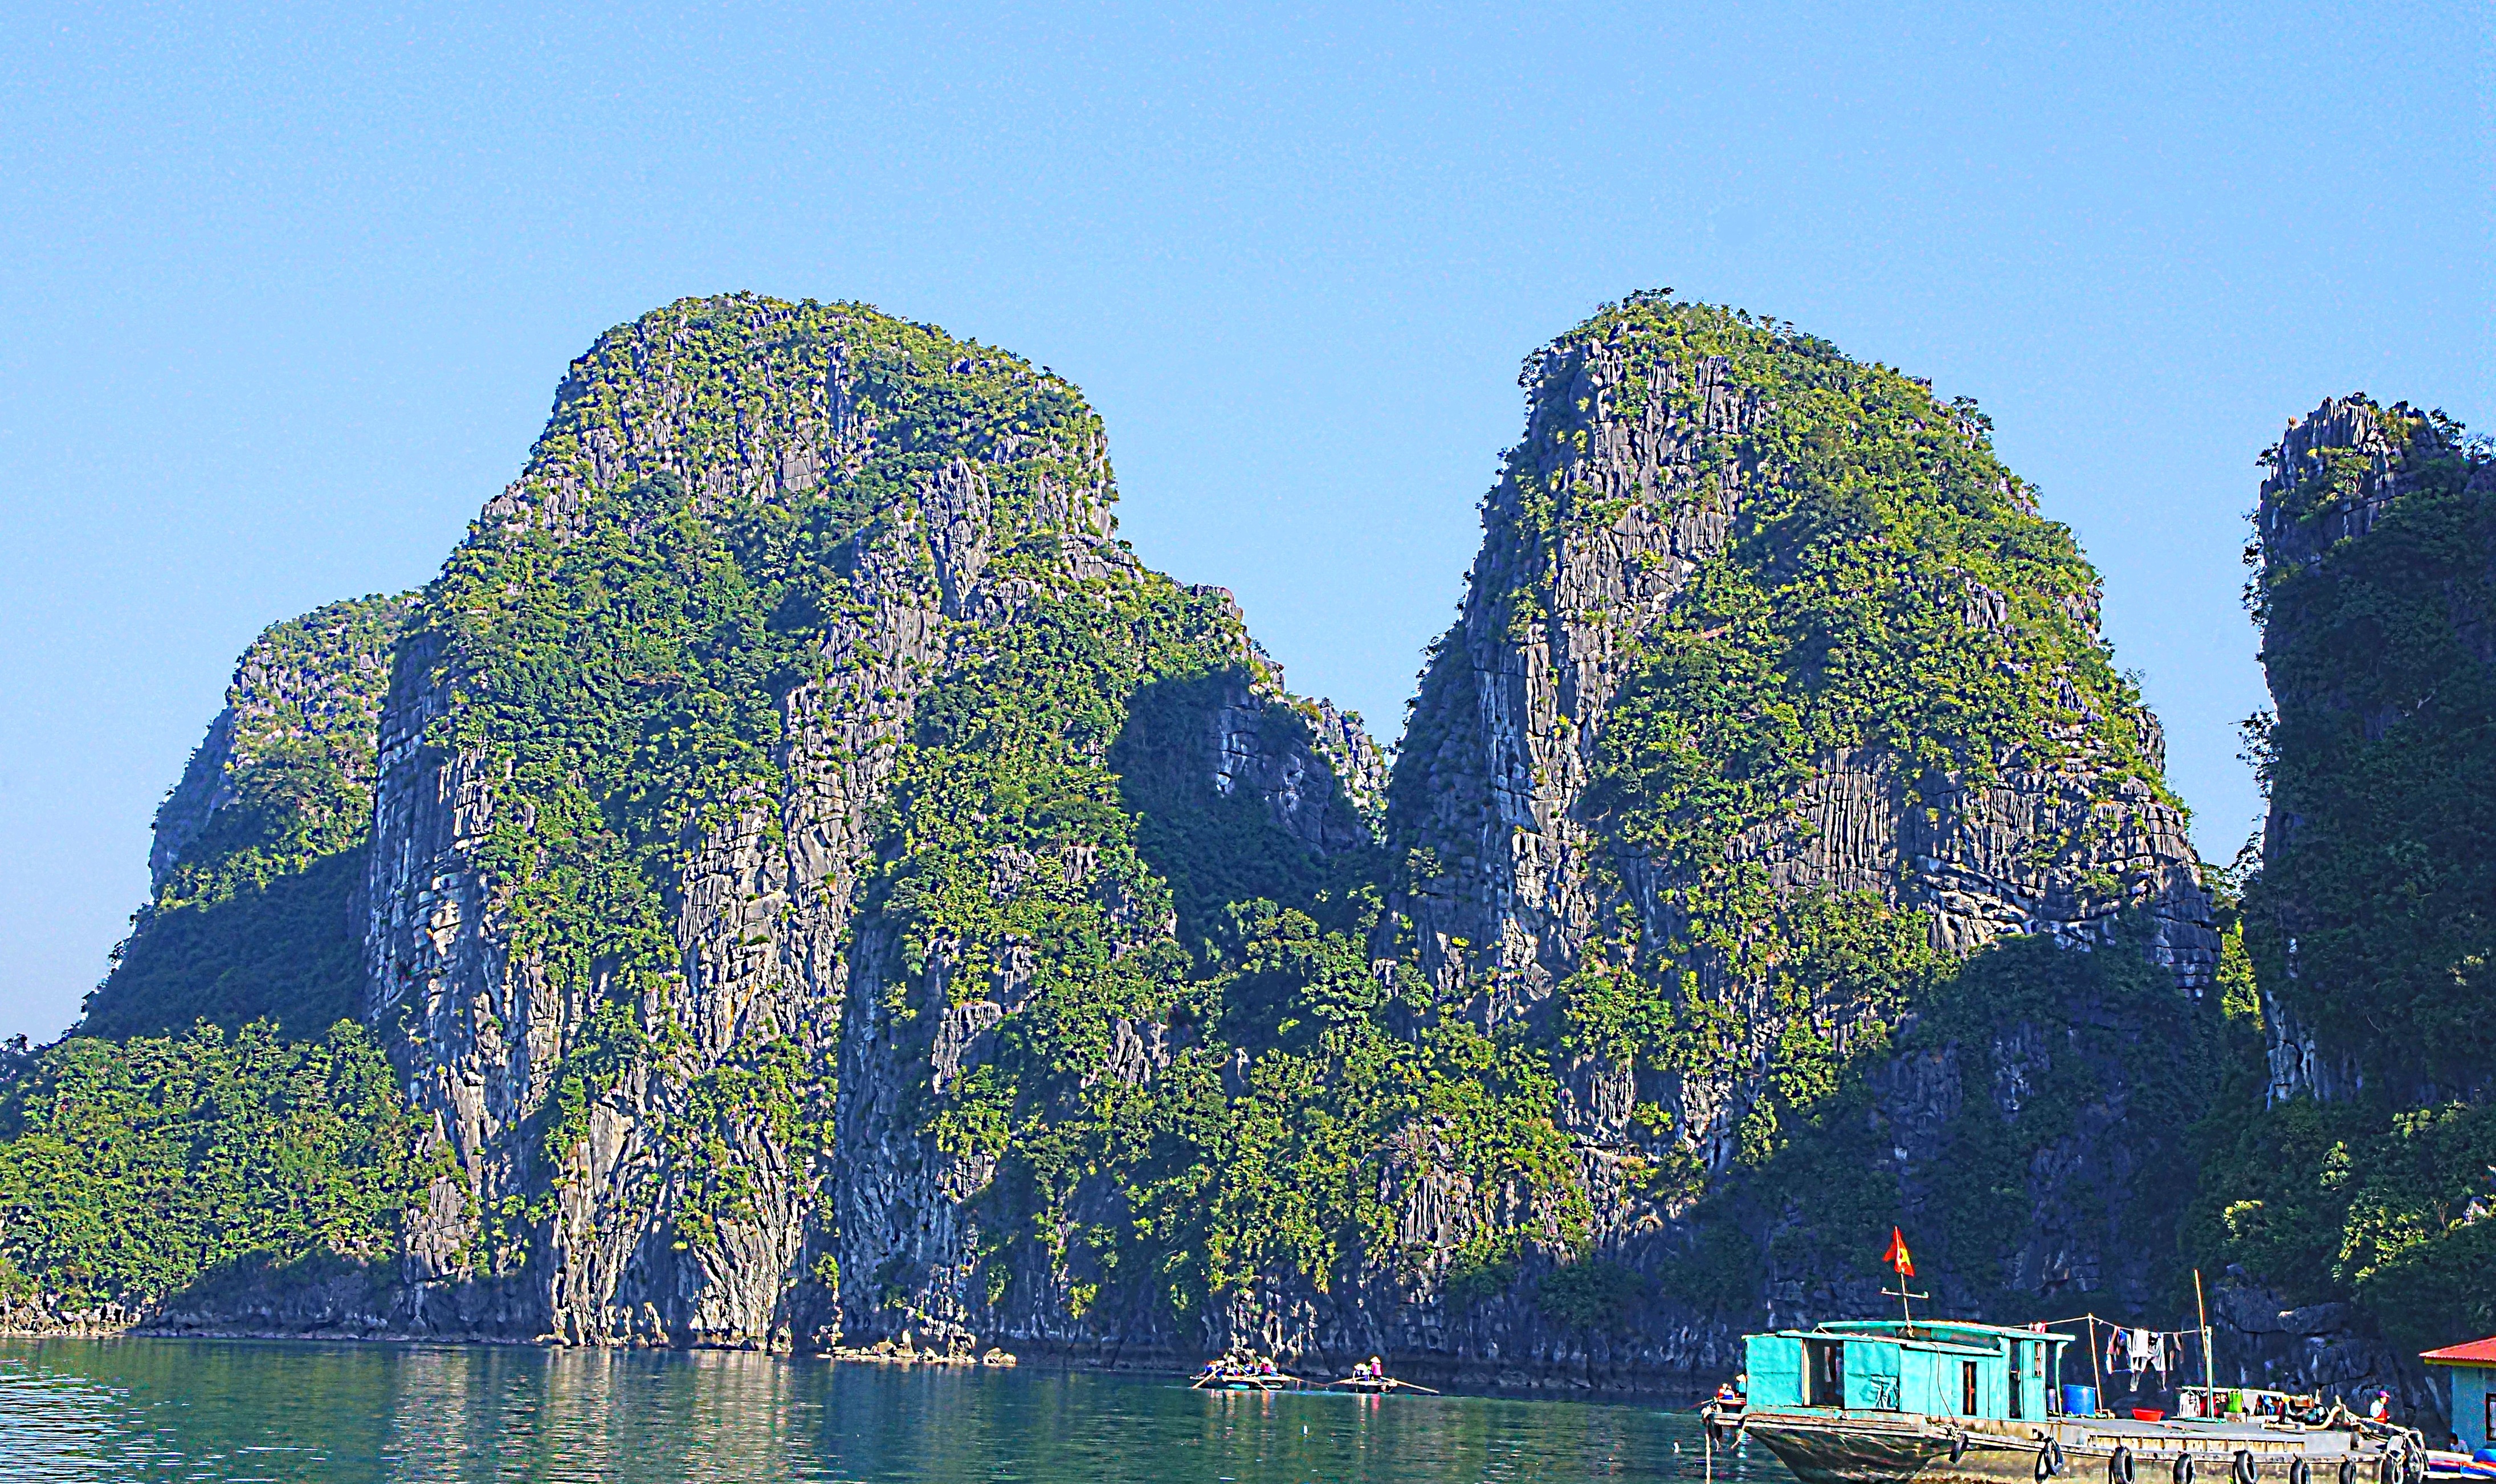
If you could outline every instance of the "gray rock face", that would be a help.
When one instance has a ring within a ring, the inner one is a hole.
[[[842,1278],[839,1327],[852,1342],[900,1337],[942,1346],[988,1342],[1113,1349],[1175,1344],[1170,1315],[1094,1308],[1076,1294],[1081,1280],[1034,1244],[1022,1244],[999,1288],[979,1288],[985,1242],[1030,1215],[992,1189],[1000,1161],[983,1151],[949,1148],[925,1125],[925,1095],[949,1093],[996,1056],[1005,1024],[1031,1006],[1039,960],[1032,945],[1010,932],[984,944],[952,939],[931,945],[920,971],[908,973],[897,924],[872,911],[857,922],[841,1043],[837,1259]],[[1266,822],[1317,857],[1374,845],[1373,826],[1361,806],[1380,791],[1381,753],[1357,724],[1326,704],[1295,700],[1281,689],[1281,672],[1238,631],[1242,664],[1182,712],[1189,724],[1149,761],[1155,783],[1254,802]],[[1120,1017],[1108,1021],[1106,1055],[1079,1081],[1147,1085],[1170,1063],[1174,1030],[1165,1023]],[[1081,889],[1093,881],[1101,843],[1066,844],[1050,860],[1009,846],[986,857],[987,894],[1000,901],[1045,871]],[[1106,901],[1121,957],[1171,939],[1177,924],[1118,899],[1111,885]],[[975,647],[998,627],[1023,621],[1014,594],[1003,591],[954,641]],[[1113,1195],[1092,1190],[1080,1195],[1069,1221],[1117,1219]],[[1137,582],[1139,570],[1110,563],[1109,582]],[[1216,591],[1232,627],[1241,621],[1227,592]]]
[[[537,826],[487,749],[455,742],[465,682],[456,655],[412,642],[380,724],[380,777],[368,891],[368,1020],[403,1030],[393,1054],[456,1165],[410,1234],[410,1322],[418,1327],[589,1343],[764,1345],[827,1342],[844,1326],[827,1280],[836,1261],[853,1331],[902,1315],[933,1333],[955,1321],[978,1224],[965,1206],[987,1173],[931,1144],[913,1102],[929,1081],[956,1077],[1025,990],[1008,951],[987,987],[950,984],[942,953],[917,984],[888,985],[898,945],[861,900],[896,759],[927,690],[1028,617],[1032,552],[1049,552],[1048,581],[1066,586],[1130,584],[1147,575],[1113,540],[1111,477],[1097,424],[1072,447],[1001,426],[888,498],[830,560],[843,577],[816,673],[779,699],[778,793],[742,797],[697,831],[665,896],[679,969],[636,1008],[643,1024],[682,1027],[662,1055],[633,1059],[589,1102],[583,1139],[550,1165],[537,1142],[567,1058],[584,1054],[604,982],[563,990],[518,935],[510,886],[484,864],[489,836]],[[611,333],[575,366],[527,471],[481,515],[471,544],[576,540],[602,491],[666,472],[712,508],[790,500],[857,466],[882,441],[920,436],[889,405],[909,391],[868,387],[864,349],[817,308],[734,299],[685,303]],[[1204,739],[1203,777],[1261,797],[1314,844],[1367,830],[1326,810],[1329,748],[1375,790],[1378,749],[1328,708],[1316,710],[1321,746],[1274,747],[1255,719],[1287,697],[1242,691]],[[796,1125],[758,1110],[729,1116],[709,1150],[681,1144],[701,1089],[747,1074],[758,1047],[793,1043],[807,1068]],[[708,1222],[690,1220],[706,1188],[733,1178],[738,1197]],[[1115,1066],[1141,1075],[1154,1051],[1133,1026]],[[891,1304],[872,1275],[906,1271],[913,1286]],[[893,1011],[913,1003],[926,1013],[896,1034]],[[997,860],[1001,878],[1034,863]]]
[[[389,682],[392,642],[415,598],[409,594],[340,602],[269,628],[241,655],[221,710],[155,818],[149,863],[152,892],[161,892],[216,812],[235,801],[237,784],[274,748],[290,742],[312,744],[331,756],[351,784],[369,787],[372,776],[372,739]]]
[[[1597,894],[1597,858],[1617,870],[1637,910],[1659,939],[1679,931],[1651,862],[1611,842],[1585,801],[1597,748],[1644,630],[1671,610],[1694,572],[1725,552],[1746,499],[1737,466],[1700,467],[1709,441],[1740,436],[1763,414],[1760,392],[1732,383],[1721,356],[1695,365],[1687,414],[1656,395],[1634,417],[1612,414],[1629,372],[1622,345],[1602,341],[1556,344],[1529,372],[1528,462],[1495,489],[1485,508],[1485,538],[1457,625],[1441,644],[1402,760],[1391,825],[1396,847],[1432,849],[1445,871],[1406,896],[1427,967],[1444,992],[1469,997],[1490,1024],[1528,1012],[1578,966],[1589,933],[1615,904]],[[2137,777],[2107,775],[2085,752],[2047,767],[2006,756],[1990,779],[1951,779],[1941,793],[1917,793],[1897,758],[1875,748],[1826,756],[1780,818],[1743,833],[1734,858],[1761,862],[1779,893],[1861,892],[1926,915],[1935,947],[1960,955],[2007,934],[2045,935],[2079,947],[2103,942],[2118,912],[2140,907],[2154,924],[2150,950],[2191,995],[2210,984],[2218,945],[2181,812]],[[1678,1109],[1721,1168],[1730,1124],[1757,1089],[1747,1078],[1681,1089]],[[1569,489],[1578,506],[1620,511],[1600,526],[1562,521],[1548,549],[1524,530],[1527,482]],[[1969,583],[1970,611],[2008,624],[2005,600]],[[2153,758],[2163,752],[2153,717],[2133,717]],[[1778,1021],[1758,1004],[1754,1024],[1773,1040]],[[2089,714],[2062,740],[2084,746]],[[1746,988],[1717,981],[1708,992],[1740,995]]]
[[[2220,1360],[2216,1379],[2220,1385],[2241,1385],[2346,1399],[2359,1410],[2378,1389],[2392,1394],[2397,1413],[2422,1424],[2442,1415],[2447,1400],[2440,1385],[2411,1357],[2385,1341],[2353,1306],[2337,1303],[2293,1306],[2235,1273],[2210,1290],[2209,1316]]]
[[[2378,408],[2364,396],[2327,397],[2311,415],[2290,423],[2277,449],[2277,457],[2261,488],[2255,522],[2263,553],[2268,560],[2311,566],[2335,543],[2368,534],[2405,486],[2402,456],[2410,450],[2395,446],[2380,421]],[[2310,519],[2300,519],[2284,505],[2284,497],[2342,456],[2356,456],[2362,467],[2356,497]]]
[[[2315,569],[2333,547],[2371,534],[2388,510],[2416,482],[2416,457],[2445,453],[2426,423],[2417,424],[2416,444],[2397,444],[2385,426],[2384,410],[2362,395],[2327,397],[2314,412],[2288,425],[2262,485],[2255,517],[2262,559],[2270,573],[2285,568]],[[2315,1027],[2280,995],[2264,993],[2262,1005],[2267,1067],[2265,1101],[2273,1107],[2305,1093],[2326,1103],[2353,1099],[2365,1089],[2365,1073],[2356,1046],[2326,1047]],[[2316,694],[2300,691],[2293,673],[2266,663],[2267,679],[2281,710],[2348,711],[2352,703],[2338,690]],[[2263,854],[2269,863],[2293,846],[2303,821],[2295,800],[2273,793],[2265,821]],[[2294,508],[2293,493],[2309,481],[2352,464],[2348,493],[2316,512]],[[2293,978],[2301,968],[2293,933],[2283,944],[2286,971]],[[2481,659],[2496,660],[2496,648],[2481,644]]]
[[[1457,622],[1437,647],[1399,762],[1389,813],[1390,849],[1417,866],[1397,899],[1435,987],[1482,1025],[1542,1024],[1599,935],[1629,911],[1651,943],[1686,940],[1693,926],[1675,903],[1687,877],[1620,838],[1591,794],[1614,707],[1642,659],[1641,641],[1683,604],[1699,573],[1740,542],[1763,469],[1735,449],[1775,408],[1723,355],[1664,363],[1643,386],[1623,332],[1566,337],[1526,364],[1526,436],[1484,506],[1485,538]],[[2004,753],[1986,773],[1918,778],[1900,756],[1874,745],[1824,754],[1775,815],[1733,836],[1731,859],[1759,866],[1780,900],[1857,893],[1922,918],[1934,949],[1962,956],[2008,936],[2043,936],[2080,951],[2106,949],[2127,911],[2143,925],[2146,951],[2187,1000],[2213,983],[2218,942],[2181,811],[2148,782],[2111,767],[2091,739],[2130,727],[2154,770],[2164,752],[2154,717],[2099,715],[2066,679],[2058,758]],[[1763,1098],[1793,1017],[1761,979],[1704,953],[1691,956],[1692,994],[1732,1012],[1740,1040],[1709,1068],[1664,1076],[1583,1058],[1565,1080],[1564,1109],[1593,1197],[1596,1250],[1651,1271],[1676,1249],[1679,1210],[1642,1195],[1614,1172],[1622,1156],[1659,1147],[1632,1119],[1640,1099],[1662,1106],[1681,1146],[1720,1175],[1733,1164],[1742,1121]],[[2116,1094],[2039,1156],[2003,1285],[2034,1292],[2147,1284],[2105,1210],[2106,1140],[2121,1132],[2124,1105]],[[1910,1201],[1950,1175],[1943,1134],[1972,1088],[1989,1085],[2005,1118],[2018,1117],[2023,1071],[2084,1057],[2054,1026],[2024,1026],[1931,1061],[1898,1060],[1874,1076],[1878,1106]],[[1655,1372],[1728,1352],[1733,1333],[1675,1307],[1669,1290],[1638,1327],[1681,1337],[1655,1347],[1614,1344],[1611,1365]],[[1776,1321],[1849,1313],[1870,1300],[1870,1284],[1831,1286],[1808,1269],[1788,1280],[1772,1263],[1767,1298]],[[1472,1340],[1451,1326],[1432,1345],[1554,1346],[1545,1363],[1565,1371],[1572,1339],[1517,1313]],[[1959,575],[1969,625],[2002,631],[2020,621],[2011,598]],[[1465,1237],[1463,1219],[1423,1199],[1402,1240],[1448,1249]],[[2096,643],[2095,593],[2066,600],[2065,615]],[[2075,1026],[2105,1012],[2073,1004]]]

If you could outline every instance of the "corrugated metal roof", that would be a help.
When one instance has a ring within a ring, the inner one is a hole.
[[[2425,1352],[2419,1358],[2429,1364],[2479,1365],[2496,1367],[2496,1336],[2478,1341]]]

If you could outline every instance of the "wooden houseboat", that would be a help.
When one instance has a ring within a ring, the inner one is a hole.
[[[1747,1405],[1715,1423],[1758,1438],[1808,1484],[2040,1484],[2058,1479],[2083,1484],[2418,1484],[2425,1471],[2425,1443],[2415,1432],[2367,1421],[2335,1406],[2323,1424],[2247,1415],[2174,1420],[2067,1412],[2062,1405],[2062,1354],[2074,1338],[2043,1331],[1969,1323],[1896,1319],[1842,1322],[1746,1337]]]

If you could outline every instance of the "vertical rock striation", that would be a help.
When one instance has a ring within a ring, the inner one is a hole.
[[[1969,1104],[2025,1128],[2033,1209],[1981,1214],[2019,1233],[1999,1255],[1952,1275],[1965,1300],[2114,1279],[2127,1212],[2106,1210],[2104,1134],[2122,1135],[2126,1011],[2088,1002],[2040,1004],[2046,1019],[1964,1027],[1897,976],[1925,954],[1943,965],[2008,939],[2146,955],[2178,1015],[2211,985],[2218,943],[2180,809],[2162,785],[2163,738],[2099,637],[2095,574],[1989,450],[1975,409],[1768,321],[1648,296],[1605,312],[1526,361],[1527,427],[1484,505],[1484,540],[1455,626],[1433,647],[1388,810],[1403,937],[1445,1003],[1488,1028],[1512,1024],[1554,1052],[1565,1088],[1560,1109],[1594,1193],[1595,1247],[1655,1274],[1745,1187],[1761,1191],[1790,1143],[1832,1145],[1817,1092],[1797,1089],[1797,1063],[1879,1052],[1922,1021],[1921,1051],[1870,1068],[1863,1117],[1887,1130],[1848,1181],[1869,1181],[1888,1212],[1939,1217]],[[1861,1302],[1872,1284],[1824,1286],[1841,1252],[1770,1267],[1765,1300],[1780,1315]],[[2060,1062],[2063,1076],[2113,1080],[2077,1116],[2022,1114],[2023,1071]],[[1741,1218],[1754,1241],[1793,1224],[1791,1214],[1751,1209]],[[1452,1246],[1462,1233],[1424,1218],[1407,1240]],[[2107,1046],[2063,1044],[2101,1018]],[[2133,1263],[2124,1286],[2143,1290],[2155,1275]],[[1663,1298],[1692,1297],[1668,1276]]]
[[[684,301],[609,333],[574,366],[523,476],[487,507],[427,598],[383,715],[366,948],[369,1020],[387,1028],[412,1095],[458,1161],[410,1237],[421,1324],[594,1342],[762,1344],[815,1340],[886,1314],[949,1318],[977,1224],[960,1210],[981,1169],[929,1131],[923,1107],[1030,991],[1014,932],[966,942],[890,900],[915,870],[976,871],[998,901],[1032,877],[1082,893],[1088,844],[1077,828],[1044,851],[1000,842],[974,860],[910,835],[912,809],[930,805],[953,823],[1043,803],[1017,782],[1006,803],[945,793],[968,782],[926,719],[954,734],[1005,720],[979,712],[983,672],[1033,644],[1130,651],[1109,658],[1130,688],[1172,668],[1257,670],[1234,607],[1148,573],[1113,540],[1113,488],[1099,422],[1070,387],[1012,357],[858,308],[733,297]],[[1240,682],[1225,698],[1232,750],[1209,731],[1201,770],[1264,798],[1320,844],[1342,837],[1319,745],[1264,737],[1258,718],[1285,705],[1274,685]],[[1170,922],[1133,911],[1104,880],[1124,951],[1169,933]],[[1099,775],[1114,716],[1052,761]]]

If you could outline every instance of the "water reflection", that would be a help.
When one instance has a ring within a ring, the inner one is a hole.
[[[1700,1433],[1691,1415],[1639,1406],[1455,1398],[1197,1393],[1171,1381],[1038,1371],[916,1373],[737,1353],[687,1354],[131,1340],[95,1342],[0,1341],[0,1480],[359,1481],[657,1484],[661,1481],[1028,1481],[1032,1484],[1194,1480],[1214,1484],[1540,1484],[1559,1480],[1683,1481],[1701,1477]],[[1793,1484],[1783,1468],[1762,1453],[1716,1460],[1715,1476],[1732,1484]]]

